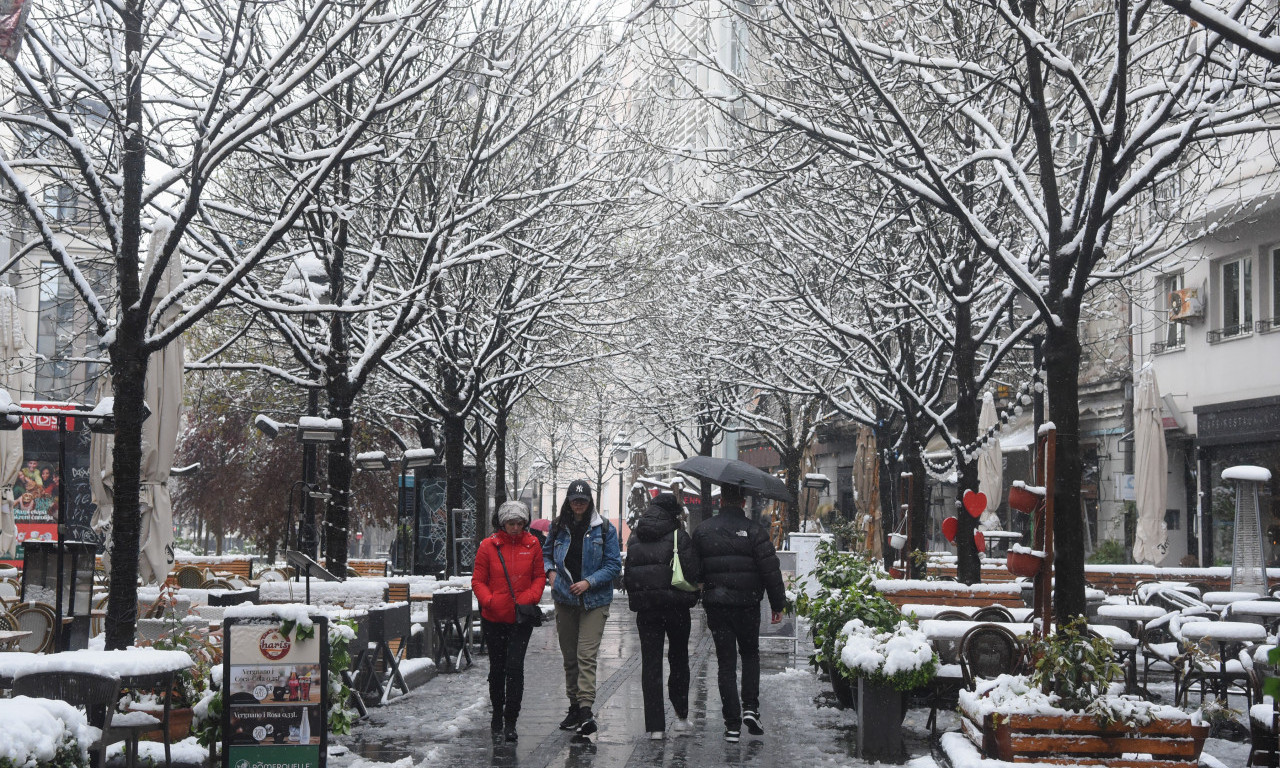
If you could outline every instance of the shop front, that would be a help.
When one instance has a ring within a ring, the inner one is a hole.
[[[1280,481],[1280,396],[1196,407],[1194,411],[1197,421],[1196,447],[1200,492],[1201,563],[1206,566],[1231,564],[1234,536],[1236,484],[1222,479],[1222,472],[1228,467],[1242,465],[1261,466],[1271,471],[1272,480],[1259,489],[1266,561],[1269,566],[1280,566],[1280,497],[1277,493],[1277,485]]]

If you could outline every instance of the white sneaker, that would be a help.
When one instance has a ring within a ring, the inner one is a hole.
[[[652,732],[649,732],[648,736],[650,740],[662,740],[664,737],[664,732],[660,731],[656,731]]]
[[[679,733],[687,733],[692,731],[692,723],[687,717],[682,719],[677,719],[672,726],[672,730]]]

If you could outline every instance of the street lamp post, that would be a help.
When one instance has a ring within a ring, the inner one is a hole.
[[[612,463],[618,467],[618,530],[620,538],[623,529],[624,509],[624,473],[630,462],[632,455],[632,443],[626,437],[624,431],[619,431],[613,442]]]
[[[415,482],[414,496],[415,503],[408,505],[413,522],[411,529],[413,535],[411,541],[405,542],[406,532],[399,513],[404,510],[398,510],[396,533],[396,550],[403,556],[399,559],[407,561],[409,573],[413,571],[415,545],[417,538],[418,520],[416,499],[417,487]],[[400,460],[400,488],[406,488],[405,479],[410,471],[431,466],[436,455],[435,450],[430,448],[404,450]],[[354,463],[357,468],[364,471],[390,471],[393,462],[384,451],[373,451],[357,454]],[[396,567],[401,569],[405,563],[397,562]]]
[[[824,493],[830,484],[830,480],[824,474],[816,473],[809,473],[804,476],[803,482],[803,486],[806,490],[806,501],[801,529],[803,532],[807,525],[807,520],[811,499],[811,494],[814,488]]]
[[[275,439],[283,428],[296,431],[298,441],[304,446],[303,469],[303,478],[291,488],[289,499],[288,526],[292,528],[293,499],[296,491],[302,489],[301,500],[302,514],[295,542],[296,549],[314,560],[318,559],[318,539],[313,500],[328,500],[329,494],[320,491],[314,477],[316,466],[315,448],[320,445],[329,445],[338,441],[343,430],[342,419],[302,416],[296,424],[277,422],[260,413],[254,420],[254,428],[270,439]],[[288,549],[288,531],[285,544]]]

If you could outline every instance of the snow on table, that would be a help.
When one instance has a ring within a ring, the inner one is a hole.
[[[1220,642],[1233,642],[1237,641],[1252,642],[1260,642],[1267,639],[1265,628],[1258,624],[1244,622],[1222,621],[1202,621],[1183,624],[1179,629],[1183,637],[1193,640],[1205,639]]]
[[[919,628],[929,640],[942,663],[957,663],[961,640],[965,633],[974,627],[992,623],[988,622],[972,621],[924,620],[919,623]],[[996,625],[1007,629],[1016,636],[1031,633],[1033,625],[1029,623],[1001,623]]]
[[[1097,608],[1097,615],[1107,618],[1131,621],[1149,621],[1164,616],[1168,611],[1159,606],[1136,604],[1103,604]]]
[[[87,759],[89,747],[101,732],[88,724],[85,714],[70,704],[59,701],[18,696],[10,699],[0,699],[0,740],[0,760],[8,760],[11,765],[18,766],[52,763],[57,749],[69,737],[79,745],[82,756]]]
[[[1110,642],[1116,650],[1127,651],[1137,648],[1138,642],[1131,634],[1120,628],[1108,625],[1098,624],[1090,624],[1089,629]]]
[[[1260,600],[1245,600],[1231,603],[1228,608],[1228,615],[1242,615],[1268,617],[1280,616],[1280,601]]]
[[[1249,600],[1256,600],[1261,596],[1255,592],[1241,591],[1212,591],[1203,593],[1201,600],[1210,605],[1216,607],[1220,607],[1232,603]]]
[[[184,651],[161,650],[147,647],[133,647],[123,650],[81,650],[50,654],[0,653],[0,675],[10,677],[37,672],[80,672],[120,678],[148,676],[180,671],[194,666],[194,660]]]
[[[1021,597],[1021,587],[1015,583],[974,584],[967,585],[956,582],[917,580],[904,580],[886,579],[873,581],[872,586],[876,591],[887,594],[905,591],[926,591],[944,593],[951,592],[958,593]]]

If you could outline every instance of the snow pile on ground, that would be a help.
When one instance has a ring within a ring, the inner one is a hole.
[[[89,725],[83,712],[65,702],[19,696],[0,700],[0,723],[5,724],[0,730],[0,761],[19,768],[32,768],[38,764],[53,762],[59,750],[77,749],[81,761],[87,760],[88,748],[100,735],[100,730]]]

